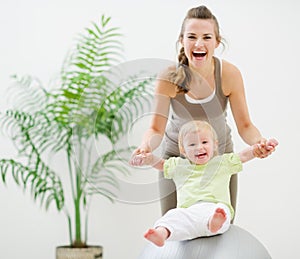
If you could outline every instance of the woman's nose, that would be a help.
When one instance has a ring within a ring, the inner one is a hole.
[[[197,47],[201,46],[203,43],[202,39],[197,39],[195,45]]]

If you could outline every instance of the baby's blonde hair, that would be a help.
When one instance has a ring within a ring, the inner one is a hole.
[[[183,154],[184,152],[183,141],[185,137],[188,133],[196,132],[200,130],[208,130],[212,135],[213,142],[216,144],[214,148],[214,156],[218,155],[218,146],[217,148],[218,138],[216,132],[212,126],[208,122],[199,120],[193,120],[184,124],[180,129],[178,137],[178,142],[180,153]]]

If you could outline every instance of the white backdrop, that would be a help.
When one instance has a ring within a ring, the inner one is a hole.
[[[125,56],[127,61],[145,58],[160,58],[175,61],[175,44],[183,17],[189,8],[205,3],[218,17],[222,33],[228,43],[227,49],[218,56],[230,61],[239,67],[244,77],[248,103],[252,119],[266,137],[276,137],[281,143],[273,156],[263,160],[257,160],[249,162],[239,177],[239,194],[236,224],[247,230],[259,239],[267,248],[273,259],[287,259],[300,258],[298,245],[300,225],[299,186],[300,166],[298,162],[300,112],[299,105],[299,54],[300,38],[298,26],[300,22],[300,2],[296,0],[240,1],[236,0],[218,1],[195,1],[191,0],[173,1],[148,0],[144,1],[132,0],[123,1],[79,0],[12,0],[8,1],[0,0],[0,107],[2,112],[7,107],[5,93],[10,83],[9,76],[16,73],[21,75],[29,74],[38,76],[46,85],[59,71],[64,57],[72,43],[73,37],[92,21],[97,21],[103,13],[112,17],[113,24],[120,27],[124,35]],[[66,244],[68,240],[66,222],[63,216],[52,210],[46,212],[33,202],[29,194],[18,188],[10,179],[6,187],[0,181],[0,257],[7,259],[27,258],[34,259],[53,259],[56,245]],[[160,214],[158,201],[136,204],[120,202],[113,204],[99,197],[94,203],[91,218],[89,243],[104,245],[104,259],[136,258],[146,242],[141,235]],[[14,150],[6,139],[0,137],[0,157],[9,157]],[[245,146],[237,133],[231,118],[235,145],[237,151]],[[149,181],[156,179],[155,173],[150,172]],[[146,178],[149,172],[141,172]]]

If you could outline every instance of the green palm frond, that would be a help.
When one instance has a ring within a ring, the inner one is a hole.
[[[128,82],[113,93],[113,98],[118,101],[118,105],[114,106],[110,106],[107,110],[111,111],[111,117],[113,118],[113,122],[111,126],[110,136],[109,136],[112,143],[116,143],[120,138],[124,132],[128,132],[130,126],[133,121],[141,116],[144,110],[150,107],[152,99],[148,99],[152,92],[153,87],[151,85],[152,79],[145,79],[141,81],[137,81],[133,80]]]
[[[12,104],[13,108],[26,112],[32,113],[42,109],[47,104],[48,95],[47,91],[42,87],[42,83],[38,78],[28,75],[22,76],[22,77],[13,74],[12,79],[14,80],[12,86],[8,90],[7,96],[8,98],[8,103]]]
[[[98,158],[94,164],[90,174],[85,176],[86,190],[86,195],[100,194],[112,201],[117,197],[115,193],[119,189],[119,184],[116,175],[119,174],[129,175],[130,171],[129,172],[129,167],[123,166],[129,162],[124,158],[123,153],[129,152],[129,148],[125,149],[115,149],[108,152],[102,155]]]
[[[42,111],[31,114],[17,110],[7,110],[5,115],[0,116],[1,129],[10,136],[14,143],[20,155],[28,155],[34,152],[41,154],[47,150],[53,150],[57,151],[61,149],[66,146],[72,134],[65,128],[61,128],[49,115]]]
[[[152,100],[148,98],[153,88],[151,86],[152,79],[146,79],[139,81],[131,80],[120,86],[112,88],[111,92],[106,96],[105,100],[100,103],[101,99],[97,102],[101,104],[94,114],[95,115],[93,127],[94,127],[95,134],[102,134],[108,137],[112,143],[116,143],[121,136],[126,132],[133,121],[142,114],[145,109],[145,107],[150,105]]]
[[[43,162],[41,154],[48,148],[50,144],[54,145],[58,142],[52,143],[56,132],[50,128],[51,124],[48,118],[43,113],[37,113],[33,115],[23,112],[11,110],[8,110],[5,115],[0,117],[0,121],[2,130],[9,134],[14,144],[17,149],[22,162],[11,159],[4,159],[0,160],[1,171],[2,175],[2,180],[5,181],[5,177],[9,170],[11,172],[16,183],[23,186],[24,190],[29,184],[31,187],[31,192],[35,200],[38,196],[40,198],[41,204],[45,203],[47,209],[52,201],[54,200],[58,209],[61,209],[64,201],[62,185],[59,179],[53,171]]]
[[[87,103],[86,95],[82,98],[88,88],[91,97],[90,100],[97,100],[105,98],[109,87],[109,83],[106,77],[103,76],[103,72],[119,62],[122,55],[122,45],[119,40],[120,33],[118,33],[119,28],[113,27],[108,27],[110,19],[102,16],[100,26],[94,23],[92,28],[87,28],[84,34],[79,35],[77,46],[66,59],[62,70],[61,79],[61,86],[59,90],[53,94],[54,100],[50,105],[49,110],[54,112],[57,121],[62,123],[75,124],[82,123],[82,118],[83,104]],[[90,106],[88,106],[90,112]]]
[[[7,182],[6,181],[7,174],[11,173],[16,183],[21,186],[25,189],[29,187],[34,200],[40,199],[41,205],[45,204],[45,208],[48,209],[51,203],[55,202],[56,207],[59,211],[63,208],[64,204],[64,195],[61,181],[54,172],[53,172],[47,167],[39,161],[35,164],[33,164],[33,168],[28,167],[30,166],[25,166],[21,163],[11,159],[0,159],[0,171],[3,183]]]

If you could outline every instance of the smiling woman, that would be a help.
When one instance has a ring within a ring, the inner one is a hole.
[[[178,133],[181,126],[188,121],[195,120],[204,120],[209,122],[216,131],[218,139],[218,150],[219,154],[229,153],[233,151],[233,144],[231,134],[231,129],[227,122],[227,105],[229,101],[232,112],[239,134],[249,146],[257,143],[264,144],[265,139],[251,121],[246,101],[243,80],[239,69],[234,65],[215,56],[215,51],[222,42],[218,22],[216,18],[206,6],[198,6],[189,10],[182,24],[178,40],[180,47],[177,66],[170,67],[157,78],[153,116],[148,130],[145,134],[141,144],[134,152],[132,157],[133,161],[136,155],[153,151],[158,147],[164,137],[165,145],[164,158],[181,155],[178,148]],[[176,207],[176,194],[173,182],[163,179],[161,173],[159,183],[162,198],[161,205],[163,214],[172,208]],[[232,206],[236,208],[236,200],[237,178],[233,175],[230,182],[231,198]],[[255,157],[267,157],[272,152],[262,145],[262,149],[255,149]]]

